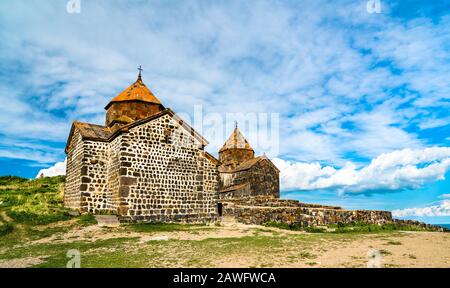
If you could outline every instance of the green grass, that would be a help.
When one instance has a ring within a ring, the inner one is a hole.
[[[109,239],[99,240],[92,231],[83,227],[96,224],[95,216],[87,214],[75,217],[71,217],[63,206],[62,196],[64,177],[56,177],[31,180],[9,176],[0,178],[0,260],[27,258],[39,258],[42,262],[34,267],[65,267],[68,260],[67,251],[74,249],[80,250],[81,256],[81,267],[208,267],[241,261],[241,265],[256,267],[276,267],[284,265],[286,261],[315,265],[313,259],[317,258],[320,252],[317,247],[325,243],[334,247],[360,238],[359,233],[401,231],[400,228],[387,226],[383,228],[364,225],[337,225],[331,228],[336,231],[319,227],[304,227],[279,223],[266,223],[266,226],[292,230],[305,231],[310,233],[283,233],[274,229],[264,228],[247,228],[249,236],[224,238],[209,238],[205,239],[195,236],[193,240],[178,240],[166,232],[182,231],[190,235],[200,235],[205,230],[211,231],[222,229],[221,227],[202,225],[156,223],[148,224],[130,224],[112,228],[103,228]],[[170,236],[168,241],[143,241],[148,235],[144,234],[154,232]],[[130,232],[141,232],[144,238],[131,238]],[[373,237],[386,237],[383,241],[391,245],[386,235],[375,235]]]
[[[268,222],[263,224],[263,226],[270,227],[278,228],[287,230],[298,231],[304,231],[310,233],[325,233],[326,229],[322,227],[303,227],[298,224],[291,224],[276,222]]]
[[[51,223],[70,219],[69,210],[63,207],[63,186],[65,179],[63,176],[42,178],[33,180],[10,176],[4,176],[0,178],[0,196],[1,210],[5,212],[16,223],[34,225],[43,225]]]
[[[288,230],[298,231],[302,231],[304,228],[297,224],[291,224],[279,222],[267,222],[263,224],[263,226],[270,227],[271,227]]]
[[[316,227],[312,226],[314,227],[305,227],[302,229],[306,232],[311,233],[325,233],[327,229],[319,227]]]
[[[133,231],[146,233],[153,232],[164,232],[185,231],[197,230],[208,229],[218,229],[216,228],[212,228],[205,225],[200,225],[171,223],[141,223],[137,224],[129,224],[125,226]]]
[[[28,179],[16,176],[0,176],[0,186],[11,185],[21,184],[21,183],[29,181],[28,180]]]
[[[349,233],[376,233],[387,232],[410,231],[434,231],[428,229],[417,226],[409,225],[400,225],[396,223],[389,223],[381,225],[360,223],[356,222],[351,224],[342,224],[328,225],[328,229],[321,227],[303,227],[298,224],[291,224],[276,222],[268,222],[263,224],[263,226],[290,230],[297,231],[304,231],[310,233],[334,233],[338,234]]]
[[[396,223],[389,223],[381,225],[373,224],[368,224],[356,222],[351,224],[342,224],[330,225],[329,227],[334,229],[333,233],[377,233],[384,232],[407,231],[433,231],[418,226],[408,225],[400,225]]]
[[[84,214],[80,216],[79,217],[77,221],[81,226],[86,226],[93,225],[97,224],[97,220],[96,220],[94,215],[90,214]]]
[[[13,225],[9,223],[0,223],[0,236],[4,236],[12,232],[14,229]]]
[[[52,241],[45,243],[30,243],[30,241],[50,236],[56,236],[70,229],[70,227],[53,227],[44,229],[40,226],[32,230],[18,230],[2,238],[0,242],[0,260],[15,259],[29,257],[39,258],[44,262],[34,267],[65,267],[68,260],[66,253],[73,248],[79,250],[81,255],[81,267],[208,267],[213,265],[212,261],[217,258],[222,259],[239,259],[248,255],[258,255],[258,260],[251,263],[256,267],[273,267],[273,261],[277,261],[278,257],[267,258],[268,255],[277,255],[281,253],[290,253],[301,261],[308,261],[316,256],[310,250],[313,243],[320,240],[311,241],[305,237],[295,237],[253,236],[222,238],[209,238],[201,240],[181,240],[171,239],[167,241],[150,241],[143,243],[136,238],[115,238],[94,241],[73,239],[69,242],[56,240],[63,238],[55,237]],[[289,247],[290,244],[302,249]]]

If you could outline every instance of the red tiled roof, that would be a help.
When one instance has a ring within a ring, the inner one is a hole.
[[[110,102],[104,109],[108,109],[112,104],[116,102],[133,101],[139,101],[157,104],[162,104],[151,91],[147,87],[143,82],[141,77],[138,77],[137,81],[127,88],[114,98]]]
[[[260,156],[246,161],[237,166],[236,168],[232,169],[226,169],[228,168],[223,166],[219,167],[219,172],[232,173],[248,170],[258,163],[262,161],[266,161],[270,164],[269,165],[276,169],[278,171],[280,170],[265,156]]]
[[[112,134],[111,130],[107,127],[99,125],[74,121],[74,125],[79,131],[82,137],[85,138],[104,140],[107,140]]]
[[[248,142],[238,128],[236,127],[233,132],[230,136],[226,141],[222,148],[221,148],[219,152],[230,149],[240,149],[253,150]]]

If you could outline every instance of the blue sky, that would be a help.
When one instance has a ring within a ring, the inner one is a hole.
[[[280,113],[279,151],[269,154],[282,169],[283,196],[304,201],[341,205],[353,209],[394,209],[398,216],[435,223],[450,223],[450,151],[450,1],[381,1],[382,13],[367,13],[367,0],[311,1],[81,1],[81,14],[67,14],[66,1],[36,1],[2,0],[0,7],[0,173],[34,177],[41,170],[64,160],[64,147],[71,123],[74,119],[100,124],[104,122],[104,107],[108,101],[135,80],[138,65],[144,66],[144,81],[163,103],[178,113],[193,114],[194,105],[202,105],[204,113]],[[209,151],[215,154],[222,141],[212,141]],[[262,154],[265,150],[255,146],[257,153]]]

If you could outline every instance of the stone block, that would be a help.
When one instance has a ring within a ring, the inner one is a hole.
[[[135,185],[137,182],[137,178],[129,177],[120,177],[120,185],[131,186],[131,185]]]

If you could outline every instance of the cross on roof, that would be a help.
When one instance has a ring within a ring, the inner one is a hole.
[[[141,65],[136,69],[140,72],[139,73],[138,77],[141,78],[141,73],[143,70],[141,66]]]

